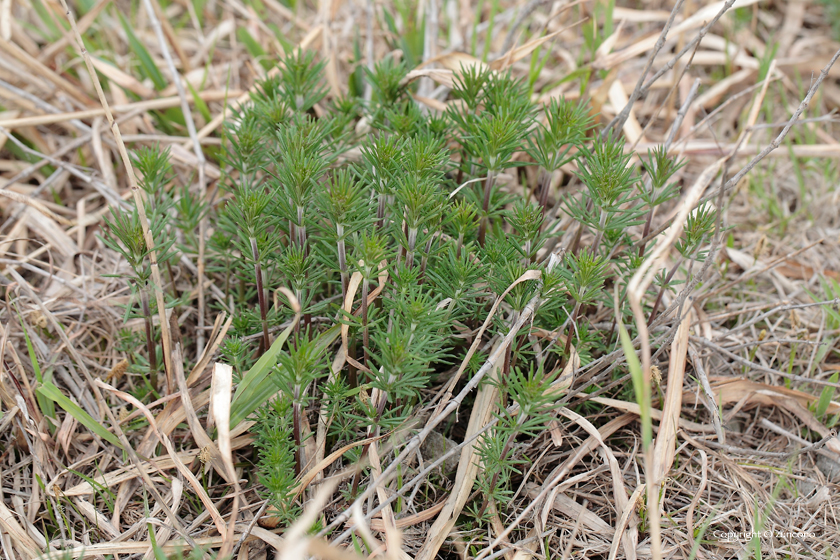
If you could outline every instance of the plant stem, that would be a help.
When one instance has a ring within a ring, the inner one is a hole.
[[[378,202],[377,215],[376,228],[379,229],[383,227],[384,223],[384,217],[386,202],[386,195],[381,192],[378,195]]]
[[[297,206],[297,221],[298,223],[296,229],[297,237],[297,241],[300,247],[305,248],[306,246],[306,227],[304,221],[304,208],[301,206]]]
[[[348,359],[348,383],[351,388],[355,388],[358,386],[357,371],[356,367],[351,364]],[[357,347],[356,337],[355,336],[351,336],[347,355],[355,361],[357,355],[356,351]]]
[[[169,278],[171,285],[173,296],[177,300],[179,296],[179,293],[175,283],[175,277],[171,262],[167,260],[166,265]]]
[[[601,212],[599,220],[599,228],[592,246],[592,254],[597,256],[600,252],[600,244],[603,237],[607,219],[608,215],[607,211],[605,209],[601,209]]]
[[[378,435],[379,431],[379,426],[378,424],[384,412],[384,409],[387,402],[387,393],[382,392],[379,400],[377,404],[377,415],[373,425],[375,429],[371,431],[374,435]],[[351,495],[355,496],[357,492],[361,476],[358,471],[354,476],[351,488]],[[368,443],[363,446],[359,460],[359,464],[364,461],[369,451],[370,443]]]
[[[666,277],[654,303],[647,324],[650,325],[655,318],[663,296],[665,291],[674,275],[685,258],[680,256],[680,258],[671,269]]]
[[[413,268],[414,255],[417,237],[418,232],[416,227],[412,228],[408,228],[408,249],[406,255],[406,268]]]
[[[251,237],[250,241],[255,272],[256,282],[261,319],[263,334],[261,345],[261,352],[266,351],[270,347],[267,320],[267,304],[263,284],[262,271],[259,258],[259,253],[256,238]]]
[[[654,212],[654,207],[652,206],[649,211],[644,228],[641,238],[643,240],[648,236],[650,232],[651,225]],[[647,245],[643,241],[639,247],[639,257],[643,257]]]
[[[516,344],[516,346],[513,352],[511,360],[510,369],[515,368],[517,359],[517,355],[521,349],[527,337],[528,336],[520,336]]]
[[[425,279],[425,274],[427,267],[428,262],[428,258],[431,253],[433,244],[439,237],[439,231],[430,236],[426,244],[425,251],[421,261],[421,273],[419,279],[419,284],[423,284]],[[440,225],[440,221],[438,225]]]
[[[576,329],[576,323],[577,319],[580,309],[580,303],[576,303],[573,313],[570,319],[569,327],[563,355],[565,359],[568,359],[571,348],[571,343],[572,337]]]
[[[346,257],[346,248],[344,236],[344,224],[336,224],[336,231],[338,238],[337,245],[338,261],[341,279],[342,295],[341,303],[343,305],[348,286],[349,280]]]
[[[485,184],[484,195],[482,207],[482,217],[480,221],[478,236],[478,242],[483,248],[485,241],[486,231],[489,224],[489,218],[488,213],[492,189],[493,185],[494,187],[496,172],[488,169],[488,175]]]
[[[301,474],[304,464],[304,448],[302,442],[302,412],[300,402],[300,386],[295,386],[294,392],[293,415],[293,436],[296,444],[295,461],[295,473],[297,477]]]
[[[149,357],[150,383],[153,389],[157,390],[157,370],[156,347],[153,334],[153,321],[147,293],[144,287],[140,287],[139,291],[145,326],[145,331],[147,346]]]
[[[568,252],[574,255],[577,255],[583,231],[583,223],[579,223],[579,226],[575,237],[572,243]],[[587,201],[586,210],[587,212],[591,211],[593,204],[592,200],[590,197]]]
[[[368,314],[368,305],[369,283],[368,279],[364,278],[362,283],[361,306],[363,333],[363,349],[365,364],[366,366],[370,367],[369,354],[369,337]]]
[[[545,168],[540,168],[540,177],[538,180],[539,197],[538,201],[542,209],[543,218],[546,215],[548,208],[547,209],[548,198],[551,182],[552,173],[548,172]]]

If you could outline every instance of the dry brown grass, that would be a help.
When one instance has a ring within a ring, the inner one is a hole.
[[[207,198],[215,195],[220,174],[214,155],[222,121],[267,71],[236,30],[244,29],[271,61],[282,55],[282,43],[317,50],[328,61],[327,79],[332,95],[344,92],[354,67],[354,43],[377,59],[394,50],[401,38],[376,21],[366,27],[366,9],[394,11],[392,3],[323,1],[288,8],[277,0],[146,3],[98,0],[77,20],[123,139],[113,133],[58,0],[0,0],[0,257],[5,303],[0,310],[0,399],[0,558],[152,557],[149,522],[166,553],[199,546],[237,552],[239,558],[354,558],[353,550],[328,546],[328,539],[308,538],[296,528],[267,529],[253,522],[266,510],[248,471],[251,452],[247,423],[215,442],[204,432],[215,351],[227,327],[208,310],[217,292],[199,262],[182,261],[177,278],[193,305],[171,321],[176,342],[180,331],[198,339],[199,368],[185,374],[176,350],[169,395],[142,408],[119,393],[136,385],[116,344],[121,328],[142,329],[136,320],[124,325],[117,305],[129,301],[128,286],[114,275],[125,268],[96,235],[107,208],[133,196],[121,146],[170,144],[178,176]],[[784,144],[718,196],[717,183],[699,191],[724,204],[723,225],[731,228],[705,282],[694,290],[683,330],[672,316],[650,332],[655,366],[688,370],[665,377],[660,394],[662,449],[676,457],[662,464],[661,553],[667,558],[689,558],[701,527],[705,527],[696,558],[772,557],[836,559],[840,546],[840,441],[808,408],[840,366],[835,348],[840,332],[840,317],[813,301],[835,300],[840,290],[826,294],[822,278],[840,280],[839,127],[832,114],[840,105],[840,65],[835,65]],[[618,31],[590,61],[577,22],[593,2],[499,2],[492,38],[486,37],[491,1],[476,15],[476,3],[451,1],[439,6],[437,38],[426,47],[425,58],[441,55],[437,68],[451,67],[477,34],[477,46],[497,55],[527,41],[523,32],[551,34],[549,61],[534,82],[535,98],[579,97],[578,80],[558,82],[584,61],[598,71],[585,93],[606,124],[624,108],[646,63],[663,75],[631,106],[621,130],[638,151],[662,143],[675,119],[683,119],[669,148],[689,159],[682,178],[688,185],[722,157],[730,179],[783,129],[816,76],[840,46],[832,37],[821,3],[752,1],[712,26],[699,45],[666,69],[671,59],[720,8],[699,12],[702,3],[688,2],[671,27],[667,48],[649,58],[674,2],[619,3],[614,17]],[[660,555],[650,539],[652,514],[642,506],[643,463],[635,403],[599,398],[628,384],[616,361],[599,360],[579,372],[560,412],[572,419],[571,408],[592,413],[585,419],[564,421],[529,446],[538,458],[522,478],[513,510],[499,512],[491,534],[460,531],[438,515],[454,513],[440,502],[462,491],[458,479],[427,487],[387,539],[382,519],[356,521],[358,533],[383,544],[377,556],[404,557],[604,558]],[[92,413],[130,454],[59,409],[53,431],[38,406],[37,381],[22,328],[31,339],[35,357],[68,399]],[[168,84],[158,92],[143,73],[117,14],[123,14]],[[315,485],[308,511],[310,524],[322,509],[332,521],[348,506],[326,485]],[[172,85],[171,66],[199,92],[208,112],[199,111],[189,90]],[[432,80],[421,85],[423,103],[437,110],[444,101]],[[168,121],[159,111],[189,105],[192,117],[183,125]],[[767,81],[756,78],[773,42],[779,46]],[[503,59],[518,75],[528,76],[530,57]],[[721,420],[706,394],[722,401]],[[748,532],[768,530],[751,547]],[[762,110],[753,102],[757,91],[767,102]],[[665,226],[673,216],[658,216],[654,226]],[[447,531],[428,536],[435,521]],[[447,74],[430,72],[431,78],[445,83]],[[580,392],[598,382],[596,395]],[[691,98],[695,79],[703,91]],[[222,459],[207,450],[218,444]],[[406,13],[419,17],[413,2]]]

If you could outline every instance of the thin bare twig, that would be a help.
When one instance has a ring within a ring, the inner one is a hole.
[[[641,97],[646,94],[650,86],[643,88],[644,81],[651,68],[656,56],[665,44],[667,35],[675,19],[683,4],[684,0],[677,0],[676,4],[672,10],[669,17],[652,50],[644,69],[637,80],[637,84],[631,94],[627,103],[620,113],[609,122],[604,128],[601,133],[602,138],[606,137],[610,130],[614,127],[620,131],[629,116],[629,115],[636,101]],[[728,4],[732,4],[736,0],[729,0]],[[724,11],[729,7],[724,7]],[[655,80],[651,79],[651,83]]]

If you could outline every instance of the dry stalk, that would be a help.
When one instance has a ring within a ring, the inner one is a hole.
[[[613,127],[619,130],[623,127],[636,101],[648,91],[643,88],[644,81],[651,67],[656,56],[663,47],[665,43],[667,35],[682,5],[684,0],[677,0],[676,4],[672,10],[669,17],[652,50],[645,67],[638,79],[637,84],[632,92],[626,105],[616,117],[606,125],[601,133],[602,138],[606,136]],[[728,8],[736,0],[729,0],[727,6],[725,6],[721,13],[725,12]],[[700,35],[696,42],[699,43]],[[655,80],[651,79],[651,84]]]
[[[166,43],[161,23],[158,19],[157,12],[160,8],[155,0],[143,0],[148,17],[157,37],[159,45],[176,88],[188,132],[198,164],[199,202],[206,202],[207,187],[206,172],[206,162],[202,148],[197,136],[195,124],[184,89],[182,82]],[[205,212],[199,223],[197,270],[198,307],[197,312],[197,338],[196,359],[201,356],[204,349],[205,334],[204,329],[205,323],[204,270],[205,266],[204,257],[206,243],[207,217]],[[186,58],[173,39],[172,44],[178,49],[179,58],[185,63]]]

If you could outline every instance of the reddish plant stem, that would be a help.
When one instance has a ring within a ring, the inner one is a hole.
[[[542,209],[543,218],[546,214],[548,209],[547,206],[549,193],[551,182],[551,173],[540,167],[540,177],[538,181],[539,199],[539,203]]]
[[[157,390],[157,368],[156,347],[153,334],[152,316],[148,299],[148,295],[143,287],[139,287],[139,292],[144,319],[146,340],[149,357],[150,383],[153,389]]]
[[[647,326],[651,324],[655,318],[663,296],[665,291],[674,275],[685,258],[681,257],[668,273],[662,285],[651,310],[651,313],[647,322]]]
[[[369,352],[369,338],[368,315],[368,306],[369,284],[369,280],[365,279],[362,282],[361,307],[363,334],[363,349],[365,364],[366,366],[370,367]]]
[[[265,351],[270,347],[267,320],[267,304],[263,284],[262,271],[259,258],[259,254],[256,239],[252,237],[250,240],[252,252],[252,257],[254,261],[256,284],[258,295],[258,299],[260,311],[263,335],[260,347],[260,353]]]
[[[297,385],[295,389],[293,409],[293,436],[296,444],[295,459],[295,472],[296,476],[300,475],[303,469],[304,463],[304,448],[302,444],[302,413],[301,406],[299,401],[300,397],[300,389]]]
[[[495,172],[489,171],[485,182],[484,195],[482,207],[482,217],[480,221],[478,236],[478,242],[483,248],[485,241],[486,233],[489,223],[489,218],[488,213],[492,189],[495,182]]]
[[[654,212],[654,208],[652,206],[649,211],[641,238],[643,240],[646,238],[649,235],[653,216]],[[643,257],[646,247],[646,243],[642,240],[639,247],[639,257]]]
[[[351,364],[348,359],[348,381],[350,388],[355,388],[358,386],[357,371],[356,367]],[[351,336],[348,351],[349,357],[356,361],[357,353],[357,344],[355,336]]]

